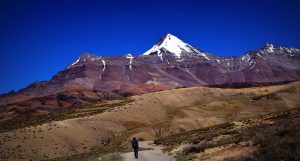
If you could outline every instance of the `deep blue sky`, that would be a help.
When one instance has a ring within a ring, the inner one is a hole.
[[[35,81],[48,80],[57,72],[62,70],[83,52],[90,52],[101,56],[124,55],[130,52],[137,56],[149,49],[163,35],[171,33],[188,43],[198,48],[218,55],[227,56],[240,55],[252,49],[261,48],[267,41],[279,45],[300,48],[300,1],[278,0],[271,1],[267,0],[232,1],[220,0],[195,1],[187,0],[177,1],[173,0],[167,1],[158,0],[136,1],[117,0],[98,1],[84,0],[80,1],[72,0],[0,0],[0,7],[0,76],[0,93],[22,88]]]

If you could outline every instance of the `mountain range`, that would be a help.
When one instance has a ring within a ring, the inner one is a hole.
[[[300,80],[300,49],[277,46],[270,43],[265,44],[262,48],[255,49],[237,57],[222,57],[205,52],[188,44],[171,34],[167,34],[161,38],[154,46],[143,54],[136,56],[129,54],[122,56],[103,57],[88,53],[83,53],[67,67],[53,76],[51,80],[47,81],[33,83],[17,92],[12,92],[0,95],[0,105],[4,107],[0,111],[7,111],[25,107],[29,109],[44,109],[53,110],[63,108],[69,108],[111,99],[120,98],[126,96],[177,88],[200,86],[225,87],[234,87],[234,88],[280,84]]]

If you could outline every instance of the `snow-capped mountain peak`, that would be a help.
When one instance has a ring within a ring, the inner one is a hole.
[[[86,53],[81,54],[72,64],[67,67],[68,68],[70,68],[72,66],[76,65],[76,64],[85,62],[98,61],[102,59],[102,58],[103,57],[99,56],[85,52]]]
[[[206,55],[190,45],[184,42],[177,37],[171,34],[167,34],[167,35],[161,38],[159,42],[150,49],[143,54],[141,55],[150,55],[157,54],[162,60],[162,52],[166,53],[167,52],[172,54],[178,59],[180,59],[184,53],[195,53],[199,54],[207,59],[209,59]]]
[[[295,53],[299,52],[299,49],[293,48],[284,47],[280,46],[275,46],[275,45],[270,43],[266,43],[263,49],[263,50],[268,52],[269,53]]]
[[[175,36],[170,34],[167,34],[167,35],[161,38],[160,41],[149,50],[142,55],[149,55],[152,53],[157,52],[159,56],[161,50],[165,50],[173,54],[178,58],[182,57],[181,56],[182,51],[186,51],[188,52],[192,51],[188,48],[186,43],[185,43],[181,40]]]
[[[268,42],[268,43],[265,44],[264,49],[265,50],[271,53],[273,53],[275,48],[275,44],[274,46],[273,44]]]

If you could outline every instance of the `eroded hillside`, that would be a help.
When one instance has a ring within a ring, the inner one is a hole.
[[[69,110],[62,111],[55,113],[45,113],[36,118],[26,115],[22,116],[24,126],[17,126],[18,122],[14,122],[3,128],[0,137],[0,158],[6,160],[36,160],[56,158],[64,159],[71,158],[85,158],[92,155],[112,151],[126,150],[128,146],[128,139],[135,136],[142,140],[152,140],[181,132],[183,132],[247,118],[272,112],[277,112],[300,107],[300,82],[289,83],[291,84],[264,87],[260,87],[237,89],[226,89],[202,87],[184,88],[146,94],[133,96],[124,100],[86,106],[74,109],[70,112]],[[3,117],[0,125],[5,125],[6,121]],[[41,116],[46,119],[41,122]],[[10,115],[1,113],[2,116]]]

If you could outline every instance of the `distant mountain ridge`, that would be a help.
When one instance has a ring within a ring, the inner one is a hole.
[[[118,57],[104,57],[86,53],[81,55],[62,71],[59,72],[48,81],[34,83],[23,89],[17,92],[4,95],[0,98],[0,105],[10,104],[40,97],[46,97],[50,95],[55,95],[72,91],[89,91],[93,93],[106,92],[105,99],[115,98],[116,97],[157,91],[184,87],[203,86],[230,87],[242,87],[278,84],[300,80],[300,49],[277,46],[270,43],[265,44],[264,47],[250,51],[243,55],[238,57],[220,57],[200,50],[188,44],[171,34],[167,34],[161,38],[153,47],[144,53],[138,56],[134,56],[130,54]],[[37,104],[34,108],[40,108],[46,106]],[[77,92],[76,98],[82,98]],[[69,107],[73,106],[74,102],[68,104]],[[101,98],[105,96],[98,96]]]

